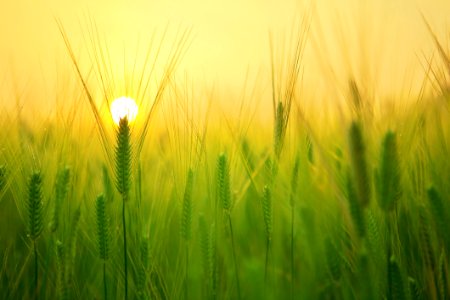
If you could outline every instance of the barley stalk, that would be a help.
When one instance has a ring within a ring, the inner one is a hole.
[[[294,258],[295,246],[294,239],[295,217],[295,213],[297,193],[298,182],[299,170],[300,161],[299,159],[299,155],[297,154],[292,172],[291,179],[290,207],[291,211],[291,218],[290,247],[290,257],[291,271],[290,269],[291,275],[291,299],[295,298],[294,297],[294,293],[295,271],[294,265],[295,261]]]
[[[361,126],[358,122],[353,122],[350,127],[349,134],[350,157],[353,181],[355,182],[356,198],[362,207],[368,207],[370,200],[370,182],[367,163],[366,158],[366,149]]]
[[[238,299],[241,299],[241,295],[237,261],[235,246],[233,228],[231,216],[231,209],[232,205],[231,200],[230,177],[230,174],[227,156],[225,153],[219,154],[217,165],[217,188],[220,201],[226,218],[228,222],[228,225],[230,232],[232,253],[234,265],[235,273],[235,278],[237,289]]]
[[[127,251],[127,241],[126,218],[126,205],[125,205],[129,198],[131,167],[131,152],[130,133],[130,129],[127,118],[125,117],[119,121],[119,127],[117,132],[116,147],[115,155],[116,154],[115,162],[116,164],[116,186],[118,191],[121,195],[123,200],[122,211],[123,238],[124,244],[124,287],[125,291],[124,298],[128,300],[128,274]]]
[[[109,242],[110,236],[109,227],[109,223],[106,210],[106,201],[104,195],[99,195],[96,200],[96,210],[97,232],[97,239],[98,253],[101,260],[103,260],[103,273],[104,295],[104,299],[107,299],[107,293],[106,270],[106,262],[109,257]]]
[[[194,174],[192,170],[193,169],[189,169],[187,175],[186,183],[183,198],[183,203],[181,223],[181,236],[185,243],[185,263],[186,261],[185,270],[185,278],[184,282],[185,290],[185,298],[189,299],[188,283],[189,277],[189,242],[191,238],[192,232],[192,196],[193,183],[194,179]]]
[[[54,232],[58,229],[60,220],[61,211],[61,207],[63,202],[67,195],[70,178],[70,168],[66,167],[58,171],[55,187],[55,198],[53,214],[52,221],[50,227],[51,231]]]
[[[29,180],[28,189],[28,200],[27,204],[28,212],[28,236],[32,241],[33,245],[34,259],[34,298],[37,299],[38,297],[38,255],[36,243],[37,240],[41,234],[43,229],[43,215],[42,192],[42,178],[41,173],[37,171],[32,174]]]
[[[397,152],[396,134],[390,131],[385,135],[382,145],[379,173],[376,173],[375,180],[379,196],[378,199],[379,206],[386,212],[392,211],[401,195],[400,168],[399,160]]]

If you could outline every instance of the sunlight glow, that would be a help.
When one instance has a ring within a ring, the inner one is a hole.
[[[135,119],[138,113],[138,107],[135,101],[132,99],[128,97],[121,97],[114,100],[111,105],[111,114],[114,122],[118,125],[121,119],[125,117],[127,117],[128,121],[131,122]]]

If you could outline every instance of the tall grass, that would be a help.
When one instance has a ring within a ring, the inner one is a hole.
[[[117,132],[116,153],[115,159],[116,165],[116,186],[118,191],[122,197],[122,220],[123,232],[124,266],[124,277],[125,299],[128,299],[128,263],[126,219],[126,202],[128,202],[131,183],[131,152],[130,129],[127,118],[126,116],[120,120]]]
[[[450,298],[449,249],[450,142],[447,94],[441,89],[425,89],[418,100],[391,112],[392,116],[378,116],[377,104],[366,98],[358,78],[350,80],[350,105],[331,115],[305,104],[305,97],[315,101],[314,95],[303,94],[301,83],[302,55],[306,39],[302,34],[278,70],[272,48],[272,95],[261,94],[261,101],[272,102],[273,119],[260,121],[250,113],[234,120],[226,109],[216,108],[214,100],[234,96],[199,91],[173,74],[187,42],[185,33],[181,45],[176,45],[159,80],[149,75],[152,63],[134,80],[141,83],[129,88],[139,96],[143,116],[132,124],[123,118],[117,128],[106,120],[108,102],[114,95],[106,52],[98,53],[93,73],[107,75],[99,80],[101,104],[96,101],[95,80],[84,74],[62,29],[79,85],[77,93],[64,95],[68,102],[87,98],[66,115],[30,126],[23,120],[11,119],[0,132],[0,293],[4,299],[40,298],[45,299],[114,299],[123,296],[130,299],[444,299]],[[202,99],[209,103],[203,119],[193,113],[197,103],[190,99]],[[77,123],[75,115],[93,112],[93,120]],[[11,127],[18,127],[14,134],[5,134]],[[37,164],[41,172],[28,173]],[[443,46],[438,53],[448,59]],[[259,81],[255,88],[265,89]],[[447,84],[443,77],[439,86]]]
[[[38,253],[36,244],[37,240],[41,234],[43,229],[43,215],[42,192],[42,178],[40,172],[36,172],[31,175],[29,180],[28,195],[28,200],[27,204],[28,210],[28,237],[32,240],[32,244],[34,256],[34,285],[33,292],[34,290],[33,298],[37,299],[39,291],[38,280]]]

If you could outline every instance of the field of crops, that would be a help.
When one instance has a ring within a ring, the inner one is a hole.
[[[0,298],[9,299],[450,299],[450,53],[443,42],[430,33],[430,41],[436,48],[435,58],[425,63],[423,88],[417,96],[401,91],[390,99],[380,99],[369,83],[352,77],[336,101],[327,102],[303,92],[302,56],[307,37],[305,24],[281,61],[274,52],[270,97],[258,98],[264,94],[258,83],[243,83],[243,90],[228,94],[197,88],[174,74],[186,48],[187,34],[181,34],[161,72],[153,72],[156,51],[151,52],[141,71],[129,74],[125,83],[117,82],[101,47],[93,47],[92,70],[83,70],[61,24],[61,35],[71,62],[73,82],[55,89],[55,108],[48,116],[0,106]],[[111,119],[109,108],[114,99],[124,95],[136,99],[140,111],[135,121],[123,117],[117,125]],[[232,96],[228,105],[218,102]]]

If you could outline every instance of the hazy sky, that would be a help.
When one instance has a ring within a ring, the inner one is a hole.
[[[111,48],[118,47],[129,55],[135,52],[138,39],[144,45],[154,31],[161,33],[168,24],[170,37],[177,29],[192,28],[191,44],[180,68],[196,81],[206,85],[216,83],[236,87],[244,80],[246,70],[268,70],[269,52],[268,41],[269,31],[273,33],[274,41],[280,41],[292,31],[292,25],[308,15],[312,15],[311,30],[304,61],[308,75],[306,81],[313,84],[329,67],[348,76],[350,72],[358,76],[367,71],[372,80],[384,73],[395,76],[398,84],[417,73],[417,58],[428,53],[432,46],[420,14],[422,11],[440,36],[447,36],[450,31],[450,0],[365,0],[321,0],[313,1],[273,0],[179,0],[175,1],[139,0],[79,0],[75,1],[59,0],[0,0],[0,101],[6,102],[12,82],[20,90],[39,83],[46,87],[48,94],[57,77],[74,70],[67,63],[67,56],[55,19],[61,20],[76,50],[82,57],[89,17],[95,21],[100,32],[105,35]],[[386,84],[393,84],[390,77]],[[362,71],[358,65],[366,69]]]

